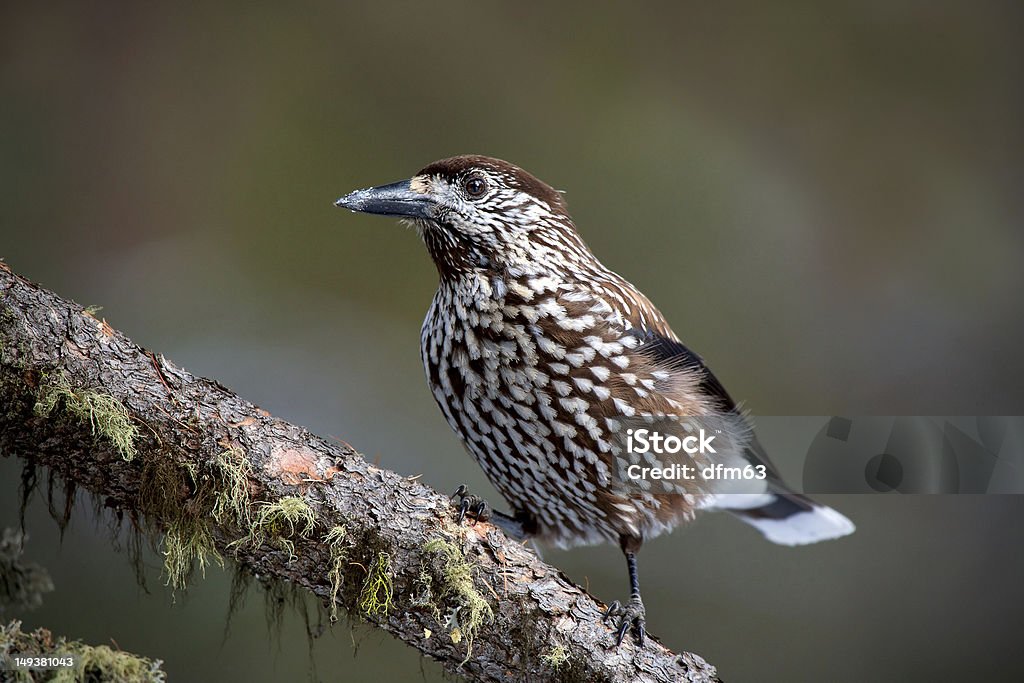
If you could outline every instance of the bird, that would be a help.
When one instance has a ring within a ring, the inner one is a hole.
[[[500,513],[461,486],[452,499],[460,498],[459,517],[488,518],[517,540],[529,538],[561,547],[617,542],[626,558],[631,597],[624,603],[614,600],[604,612],[618,647],[629,630],[640,648],[645,643],[646,613],[640,590],[636,556],[644,542],[708,510],[727,510],[777,544],[799,545],[846,536],[856,529],[846,516],[786,487],[754,434],[747,417],[699,355],[684,345],[659,310],[635,286],[602,264],[581,238],[562,193],[510,162],[481,155],[461,155],[432,162],[409,179],[350,192],[334,204],[354,212],[398,217],[420,234],[438,273],[438,285],[421,330],[421,354],[430,390],[448,423],[512,510]],[[705,475],[652,481],[633,476],[647,466],[668,464],[702,469],[700,465],[736,466],[754,475],[740,487]],[[696,425],[717,425],[710,438],[701,430],[703,452],[656,456],[630,444],[642,429],[664,431],[682,441],[698,433]]]

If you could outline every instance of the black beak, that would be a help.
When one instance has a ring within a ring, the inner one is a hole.
[[[428,219],[432,218],[433,203],[428,195],[417,193],[411,189],[409,179],[396,183],[355,191],[335,201],[336,206],[358,212],[398,217]]]

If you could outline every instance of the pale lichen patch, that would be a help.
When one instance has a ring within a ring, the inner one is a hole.
[[[262,546],[264,542],[270,542],[288,553],[290,562],[296,560],[294,543],[291,539],[297,534],[303,538],[308,538],[316,524],[315,516],[309,505],[301,497],[289,496],[272,503],[268,502],[259,503],[247,535],[231,543],[229,547],[239,548],[247,544],[255,548]]]
[[[340,593],[344,580],[344,565],[347,555],[347,550],[345,544],[347,536],[347,530],[345,526],[335,526],[326,534],[325,539],[330,552],[330,558],[328,575],[331,581],[330,620],[335,623],[338,619],[338,611],[337,607]]]
[[[441,561],[436,578],[437,585],[431,587],[437,591],[437,599],[449,601],[450,607],[446,616],[446,627],[453,642],[458,643],[465,638],[467,645],[467,652],[464,664],[471,656],[474,637],[479,628],[484,622],[493,620],[493,611],[481,593],[476,589],[473,579],[474,565],[469,562],[460,547],[451,541],[439,538],[428,541],[423,547],[424,553],[439,553]],[[430,584],[435,584],[434,579],[430,579]]]
[[[45,377],[40,385],[35,410],[36,414],[42,416],[50,416],[60,407],[80,421],[88,421],[94,435],[101,435],[110,441],[126,461],[131,461],[137,454],[135,442],[139,434],[138,427],[133,423],[125,405],[114,397],[108,394],[89,389],[73,389],[66,374],[61,371]]]
[[[360,611],[369,616],[374,616],[387,613],[393,606],[394,589],[392,577],[391,558],[389,553],[381,551],[377,555],[373,562],[367,569],[367,576],[360,593],[358,605]]]

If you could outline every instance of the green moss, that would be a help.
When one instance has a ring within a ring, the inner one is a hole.
[[[205,569],[214,561],[221,567],[225,567],[223,559],[216,549],[211,530],[208,524],[196,518],[182,518],[170,524],[164,536],[163,545],[163,553],[165,557],[164,570],[166,577],[166,583],[176,590],[185,588],[193,570],[194,563],[198,564],[201,574],[205,579]]]
[[[38,631],[32,634],[22,633],[20,629],[21,622],[16,620],[6,625],[0,624],[0,671],[5,673],[13,683],[32,683],[33,678],[29,670],[15,669],[9,663],[9,658],[15,655],[32,656],[39,654],[50,654],[52,650],[43,648],[36,640],[43,641],[49,640],[49,634],[36,638],[37,633],[41,635],[43,631]]]
[[[474,585],[473,577],[474,567],[466,558],[460,547],[445,539],[433,539],[425,544],[423,548],[424,552],[438,555],[441,562],[435,569],[428,585],[437,592],[437,598],[450,604],[445,625],[453,642],[458,643],[465,638],[467,645],[467,654],[462,663],[468,661],[472,651],[472,646],[475,635],[485,619],[489,621],[493,620],[493,612],[490,606]]]
[[[303,527],[307,515],[310,521],[313,513],[298,499],[264,507],[257,523],[252,522],[250,484],[252,466],[240,448],[226,448],[209,461],[197,462],[191,454],[172,444],[163,444],[157,439],[158,457],[143,458],[137,506],[145,518],[148,533],[164,532],[159,548],[164,557],[164,579],[174,590],[185,589],[195,566],[205,575],[206,568],[214,563],[223,566],[223,560],[214,542],[212,524],[235,525],[261,545],[267,535],[275,539],[291,535],[296,524],[304,535],[309,531]],[[111,396],[92,390],[74,388],[65,372],[59,371],[40,376],[30,405],[39,416],[61,415],[90,424],[94,434],[111,441],[126,461],[135,459],[139,431],[124,405]],[[294,556],[294,545],[285,538],[279,543]],[[141,567],[136,566],[137,574],[142,575]]]
[[[213,563],[224,566],[223,559],[216,548],[207,515],[212,494],[208,488],[200,485],[201,478],[198,468],[190,462],[176,467],[169,453],[161,457],[146,460],[140,490],[139,507],[147,515],[165,528],[160,550],[164,556],[164,573],[166,584],[179,591],[186,588],[194,567],[198,566],[204,577],[206,568]]]
[[[389,611],[394,603],[394,577],[391,562],[393,550],[392,544],[371,528],[346,529],[342,540],[337,540],[332,544],[330,573],[332,593],[332,598],[351,614],[365,616],[369,613],[380,614],[379,606],[390,602],[385,593],[391,590],[390,604],[385,611]],[[389,582],[392,586],[387,590],[382,586]],[[375,604],[377,609],[369,610],[365,609]],[[382,562],[381,554],[386,556]],[[378,590],[373,589],[375,583]]]
[[[360,592],[358,606],[361,613],[371,616],[386,614],[393,606],[394,588],[391,573],[391,557],[389,553],[381,551],[367,569],[367,575]]]
[[[161,547],[165,558],[164,571],[168,584],[177,590],[186,587],[195,565],[205,578],[205,569],[214,562],[223,568],[224,562],[215,545],[208,514],[219,524],[234,524],[242,528],[250,528],[250,502],[249,477],[252,473],[251,465],[240,449],[228,449],[215,456],[209,465],[209,474],[204,476],[197,465],[186,460],[179,469],[162,457],[159,465],[147,466],[142,492],[143,510],[165,523],[166,529]],[[181,499],[190,495],[187,502],[184,506]]]
[[[105,645],[93,647],[76,643],[77,648],[72,648],[77,660],[74,668],[57,670],[55,676],[51,679],[52,683],[75,683],[83,681],[107,681],[121,683],[145,683],[165,680],[165,674],[160,669],[162,662],[153,662],[143,657],[120,651],[116,651]]]
[[[233,448],[222,452],[213,458],[213,465],[219,484],[212,510],[212,516],[220,524],[231,522],[246,529],[250,524],[250,493],[249,480],[253,473],[252,466],[241,449]]]
[[[4,660],[14,655],[31,656],[58,656],[75,655],[75,667],[57,669],[51,672],[40,672],[35,676],[27,670],[13,670],[0,676],[5,681],[9,679],[19,683],[44,680],[54,683],[78,683],[84,681],[99,683],[161,683],[167,679],[162,667],[162,662],[125,652],[114,650],[106,645],[90,646],[78,641],[68,641],[63,638],[55,638],[46,629],[38,629],[30,633],[21,632],[18,620],[4,626],[0,625],[0,668]]]
[[[338,619],[338,600],[344,580],[344,565],[347,554],[345,543],[347,532],[345,526],[335,526],[324,536],[330,552],[329,570],[328,574],[331,581],[330,621],[335,623]]]
[[[131,461],[137,454],[135,443],[139,433],[124,404],[111,395],[87,389],[73,389],[65,373],[61,371],[44,377],[39,387],[35,411],[37,415],[49,416],[62,406],[67,413],[81,421],[90,423],[94,435],[100,435],[108,439],[115,447],[126,461]]]
[[[291,539],[297,533],[306,539],[313,530],[316,523],[315,516],[311,508],[301,497],[290,496],[273,503],[266,502],[258,504],[258,509],[250,524],[247,535],[231,543],[229,547],[239,548],[244,545],[259,547],[269,540],[278,547],[289,553],[289,561],[295,560],[294,543]]]
[[[164,570],[168,584],[178,590],[186,587],[194,566],[198,566],[204,578],[206,568],[215,562],[223,568],[224,562],[215,545],[209,516],[219,524],[233,524],[246,529],[251,528],[249,479],[253,468],[240,449],[227,449],[213,458],[205,476],[192,461],[185,461],[179,469],[170,464],[171,460],[161,459],[161,465],[148,468],[143,491],[144,509],[167,525],[161,548],[165,557]],[[180,500],[191,492],[191,496],[184,506]]]
[[[558,644],[553,647],[549,652],[542,654],[540,658],[542,662],[549,666],[553,669],[557,670],[567,662],[569,658],[568,650],[562,645]]]

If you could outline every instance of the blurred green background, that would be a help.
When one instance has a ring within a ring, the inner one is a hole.
[[[419,328],[437,279],[416,236],[390,220],[342,213],[331,202],[350,189],[405,178],[435,158],[477,152],[509,159],[564,191],[581,232],[600,259],[642,288],[754,414],[1023,414],[1022,196],[1022,11],[1019,3],[867,2],[732,5],[552,3],[539,10],[523,3],[101,3],[5,3],[0,10],[0,255],[18,272],[80,303],[103,305],[101,316],[136,340],[196,373],[213,377],[277,415],[349,442],[382,465],[450,492],[461,482],[498,500],[443,420],[426,387],[418,351]],[[651,631],[674,649],[693,650],[717,665],[725,680],[1020,680],[1024,673],[1022,497],[830,497],[860,527],[842,542],[792,549],[771,546],[729,518],[713,516],[646,545],[639,560]],[[312,668],[303,623],[290,614],[280,640],[269,637],[257,588],[225,635],[230,576],[216,569],[176,601],[158,579],[160,557],[148,553],[149,591],[138,588],[127,558],[81,499],[63,543],[41,502],[29,508],[27,558],[48,566],[57,588],[37,611],[14,615],[66,635],[163,658],[173,680],[441,680],[440,667],[376,631],[339,624],[315,641]],[[616,547],[545,552],[545,557],[606,602],[626,595],[625,566]],[[19,462],[0,460],[0,526],[16,526]]]

